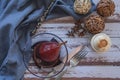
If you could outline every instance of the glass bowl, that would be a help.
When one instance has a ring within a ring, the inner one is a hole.
[[[28,67],[26,66],[28,71],[34,75],[35,76],[39,78],[50,78],[55,76],[59,74],[65,67],[67,63],[68,57],[68,51],[66,45],[67,44],[63,44],[60,49],[59,56],[54,65],[53,64],[51,65],[47,65],[49,66],[44,65],[42,65],[46,63],[42,61],[38,56],[38,54],[36,54],[36,52],[35,48],[37,45],[38,44],[44,42],[51,42],[64,43],[64,41],[58,36],[54,34],[50,33],[40,33],[38,34],[37,34],[33,36],[32,37],[32,45],[33,53],[33,57],[28,66]],[[52,72],[52,73],[51,75],[47,75],[50,73]]]

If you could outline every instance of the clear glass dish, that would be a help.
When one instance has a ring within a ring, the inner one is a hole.
[[[51,67],[46,67],[42,65],[41,65],[40,61],[41,62],[38,58],[37,60],[35,56],[36,56],[34,49],[33,52],[33,57],[31,61],[30,60],[29,65],[24,64],[26,65],[25,66],[30,73],[39,78],[49,78],[53,77],[57,75],[62,71],[63,71],[63,70],[65,67],[67,63],[68,57],[68,51],[66,45],[67,44],[63,44],[61,47],[59,55],[59,59],[57,64]],[[54,34],[50,33],[40,33],[38,34],[37,34],[33,36],[32,37],[32,48],[34,48],[36,44],[40,43],[38,42],[47,41],[55,41],[59,43],[63,43],[64,41],[58,36]],[[51,72],[55,72],[54,73],[48,76],[49,72],[50,74]]]

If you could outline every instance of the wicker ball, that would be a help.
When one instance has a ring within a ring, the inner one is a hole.
[[[87,14],[91,8],[91,0],[75,0],[74,5],[74,11],[79,14]]]
[[[103,18],[98,15],[92,15],[90,16],[89,16],[87,20],[85,22],[85,27],[87,31],[93,34],[96,34],[102,32],[104,30],[105,26],[104,20],[102,19]]]
[[[97,5],[97,13],[102,16],[105,17],[111,16],[114,12],[115,10],[115,5],[113,1],[111,0],[100,0],[100,1]]]

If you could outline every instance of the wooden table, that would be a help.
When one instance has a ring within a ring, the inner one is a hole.
[[[70,28],[74,26],[74,19],[72,17],[68,17],[60,18],[52,20],[47,21],[43,24],[39,30],[41,32],[48,32],[53,33],[57,35],[63,39],[68,41],[67,46],[68,48],[73,49],[77,46],[83,44],[87,45],[89,53],[86,57],[86,58],[80,61],[79,65],[74,68],[70,70],[64,75],[62,80],[97,80],[120,80],[120,4],[120,0],[114,0],[116,7],[114,14],[110,17],[108,17],[105,21],[106,26],[103,32],[109,35],[112,41],[112,45],[110,50],[109,51],[102,54],[99,54],[93,51],[90,45],[90,36],[88,33],[86,36],[82,37],[70,38],[67,36],[66,35],[67,31],[71,29]],[[39,79],[34,76],[27,71],[26,70],[24,80],[41,80],[43,79]],[[99,0],[92,0],[97,4]],[[30,66],[30,68],[34,68],[34,66]]]

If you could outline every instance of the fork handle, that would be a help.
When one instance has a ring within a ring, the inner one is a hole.
[[[51,72],[47,75],[50,76],[54,74],[54,70],[53,72]],[[43,80],[50,80],[50,78],[46,78]]]
[[[71,68],[71,66],[67,67],[69,68],[65,68],[65,70],[64,70],[57,76],[55,80],[61,80],[62,76],[67,72],[67,70]]]
[[[67,68],[59,74],[56,78],[55,80],[61,80],[62,76],[66,73],[67,69]]]
[[[66,68],[60,73],[59,74],[56,78],[55,80],[61,80],[62,76],[65,74],[68,69]],[[43,80],[50,80],[50,78],[46,78]],[[49,75],[53,74],[53,72],[49,74]]]

